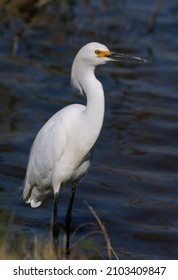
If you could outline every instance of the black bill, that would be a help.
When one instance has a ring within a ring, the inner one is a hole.
[[[112,52],[106,56],[113,60],[123,62],[140,62],[144,63],[148,62],[148,61],[142,58],[137,57],[129,55],[118,53]]]

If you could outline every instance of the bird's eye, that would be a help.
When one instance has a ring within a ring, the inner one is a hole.
[[[100,56],[101,52],[100,50],[96,50],[95,52],[98,56],[99,54]]]

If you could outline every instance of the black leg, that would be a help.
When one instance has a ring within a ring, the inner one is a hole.
[[[55,193],[54,196],[54,203],[53,218],[52,231],[53,235],[53,239],[54,249],[57,257],[58,252],[57,254],[58,250],[58,239],[59,231],[57,221],[57,211],[58,197],[58,193]]]
[[[71,216],[73,204],[74,199],[75,195],[75,193],[77,185],[73,184],[72,187],[72,191],[69,204],[66,216],[66,256],[69,256],[70,252],[69,245],[70,247],[70,230],[71,220]]]

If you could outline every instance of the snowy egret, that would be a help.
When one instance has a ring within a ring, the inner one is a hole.
[[[71,81],[73,86],[86,96],[87,102],[86,106],[78,104],[73,104],[64,108],[52,116],[41,129],[38,133],[33,143],[30,154],[25,179],[23,195],[23,199],[34,208],[39,207],[52,189],[54,193],[53,226],[53,237],[55,249],[58,245],[57,207],[59,193],[61,186],[67,183],[72,183],[72,192],[66,216],[66,251],[69,252],[69,244],[71,216],[76,187],[89,169],[92,149],[99,135],[103,123],[104,111],[105,110],[103,85],[95,78],[95,67],[110,61],[146,62],[146,60],[133,56],[112,52],[105,46],[99,43],[93,42],[86,45],[80,49],[75,58],[72,66],[71,77]]]

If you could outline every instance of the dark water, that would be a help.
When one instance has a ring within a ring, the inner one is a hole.
[[[84,102],[81,97],[70,88],[70,68],[75,54],[81,46],[90,41],[96,41],[106,44],[111,50],[124,52],[146,58],[151,62],[147,64],[130,65],[109,64],[98,69],[97,76],[104,85],[106,100],[106,108],[104,125],[95,149],[92,165],[88,174],[78,188],[74,206],[72,226],[73,230],[85,223],[72,239],[72,243],[89,232],[98,230],[97,223],[84,201],[93,207],[107,229],[113,247],[119,258],[130,259],[178,259],[178,253],[178,64],[178,4],[176,0],[162,1],[103,1],[68,1],[47,11],[55,16],[51,24],[46,22],[34,22],[30,25],[15,17],[7,24],[1,24],[0,57],[0,176],[0,213],[15,214],[13,230],[15,236],[26,236],[31,241],[35,235],[49,236],[52,200],[42,208],[34,209],[28,207],[20,200],[21,192],[18,188],[23,182],[30,147],[35,136],[42,125],[57,111],[68,104]],[[64,227],[65,215],[70,192],[69,186],[60,192],[59,221],[62,231]],[[87,238],[99,246],[105,256],[106,250],[103,235],[94,234]],[[24,38],[20,38],[16,54],[12,55],[13,35],[23,26]],[[88,249],[87,254],[92,254]]]

